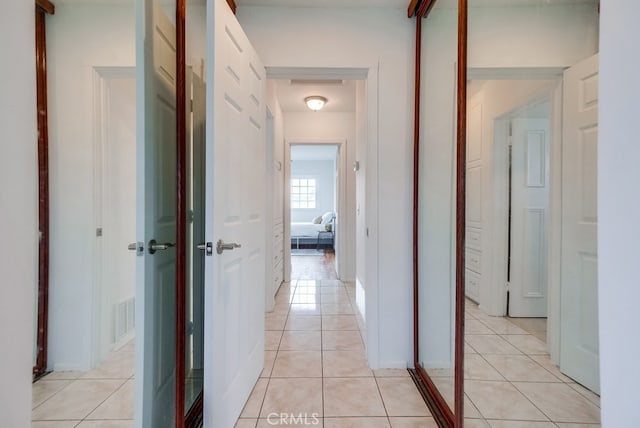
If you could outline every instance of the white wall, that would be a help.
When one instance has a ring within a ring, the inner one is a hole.
[[[356,204],[355,252],[356,256],[356,303],[362,315],[365,316],[365,289],[366,281],[365,258],[366,234],[366,192],[367,186],[366,179],[367,131],[367,114],[366,85],[366,81],[356,81],[356,140],[355,161],[358,162],[358,169],[355,173],[356,188],[355,192]],[[353,166],[348,164],[347,169]]]
[[[291,177],[312,178],[316,178],[316,208],[310,208],[306,209],[296,208],[291,208],[291,222],[310,222],[313,218],[321,215],[329,211],[335,211],[335,185],[334,181],[335,169],[335,162],[331,160],[292,160],[291,165]]]
[[[279,103],[277,98],[275,81],[267,80],[267,105],[274,118],[274,163],[279,163],[280,169],[274,168],[273,218],[275,223],[283,221],[284,211],[284,121],[284,117]]]
[[[378,72],[378,166],[380,186],[377,191],[379,230],[370,230],[370,236],[378,236],[379,256],[378,272],[379,300],[379,330],[377,336],[380,346],[372,351],[382,366],[402,366],[412,360],[412,345],[411,306],[411,182],[411,127],[412,123],[411,98],[413,83],[413,41],[412,22],[406,18],[405,8],[315,8],[241,7],[237,8],[239,20],[266,66],[325,67],[375,67]]]
[[[455,80],[457,9],[434,9],[423,25],[421,140],[420,179],[420,259],[421,355],[430,355],[435,360],[450,359],[452,354],[444,355],[448,345],[451,350],[453,332],[453,296],[451,292],[455,281],[454,260],[454,182],[452,173],[454,169]],[[468,66],[472,68],[548,67],[566,67],[597,52],[598,38],[598,17],[596,5],[573,5],[539,7],[469,8]],[[428,326],[440,326],[436,331]]]
[[[37,147],[34,8],[33,2],[20,1],[16,2],[3,2],[0,23],[4,36],[0,40],[0,56],[7,59],[0,71],[0,159],[0,235],[4,241],[0,251],[0,270],[2,277],[0,284],[0,374],[0,418],[2,426],[13,427],[29,427],[31,422],[31,383],[34,342],[34,303],[37,284],[37,176]]]
[[[639,114],[640,84],[637,74],[640,64],[637,48],[640,32],[636,17],[640,15],[640,3],[634,0],[610,0],[602,2],[600,56],[600,104],[598,156],[598,205],[599,299],[602,426],[607,428],[640,426],[640,414],[637,410],[637,386],[640,382],[640,372],[637,367],[640,350],[640,336],[637,332],[638,314],[636,304],[640,299],[640,290],[637,271],[637,244],[640,240],[638,184],[640,180],[640,169],[637,165],[640,154],[637,126]]]
[[[355,158],[355,113],[303,112],[285,112],[284,117],[284,133],[285,139],[288,143],[339,142],[346,143],[346,150],[341,155],[346,157],[346,166],[352,165]],[[337,218],[337,228],[342,227],[345,232],[345,244],[342,248],[344,258],[341,268],[340,276],[343,281],[353,281],[355,276],[355,176],[352,169],[347,168],[344,175],[346,193],[345,198],[344,219]],[[292,216],[292,221],[311,221],[312,216],[307,217],[303,215],[302,220],[296,220]],[[329,208],[316,215],[322,214],[331,209]],[[329,181],[334,179],[328,176]]]
[[[551,5],[533,6],[493,7],[469,8],[468,67],[547,67],[570,66],[596,52],[598,43],[598,23],[597,4],[576,4],[560,5],[556,3]]]
[[[91,342],[95,241],[94,183],[93,91],[94,67],[121,66],[134,66],[134,10],[132,1],[130,5],[101,5],[59,4],[54,17],[48,21],[47,39],[49,50],[48,59],[50,123],[51,218],[51,261],[49,339],[49,368],[54,369],[88,369],[91,363]]]
[[[285,263],[290,263],[290,260],[284,260],[284,249],[274,248],[276,231],[282,240],[284,233],[284,145],[283,114],[276,93],[276,86],[274,80],[267,80],[266,89],[266,101],[267,107],[272,116],[272,127],[267,126],[267,132],[273,132],[273,136],[267,136],[267,143],[271,143],[273,147],[267,149],[267,153],[271,154],[273,166],[267,169],[267,174],[272,174],[271,181],[271,189],[267,189],[267,209],[272,211],[266,213],[266,219],[271,221],[274,227],[267,227],[267,246],[265,254],[268,260],[274,260],[276,249],[280,250],[278,255],[283,259],[282,264],[273,267],[267,262],[267,278],[276,277],[278,280],[267,282],[268,286],[265,295],[266,301],[265,310],[272,311],[275,303],[274,297],[280,285],[279,280],[284,279]]]

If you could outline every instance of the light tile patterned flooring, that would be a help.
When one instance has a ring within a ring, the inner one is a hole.
[[[489,317],[472,302],[467,301],[465,346],[465,427],[520,428],[595,428],[600,426],[600,400],[598,396],[562,374],[550,360],[543,340],[546,336],[543,320]],[[451,388],[449,378],[433,379],[447,390]]]
[[[32,428],[133,428],[134,388],[134,344],[132,340],[117,351],[111,354],[105,362],[94,369],[86,372],[52,372],[33,384],[32,417]]]
[[[406,370],[371,370],[367,364],[363,339],[355,306],[355,289],[353,284],[334,280],[299,279],[282,285],[277,295],[275,309],[265,317],[265,338],[266,344],[265,367],[235,427],[312,426],[329,428],[428,427],[437,427],[427,407]],[[303,263],[309,263],[312,257],[305,257]]]
[[[294,257],[294,274],[300,278],[282,286],[277,296],[275,310],[265,316],[265,367],[237,423],[237,427],[306,426],[332,428],[371,428],[394,427],[430,428],[437,426],[405,370],[372,370],[367,367],[360,321],[355,306],[355,292],[353,284],[337,281],[332,267],[333,255],[329,253],[322,257]],[[465,364],[465,428],[599,428],[599,397],[563,375],[549,359],[544,342],[545,327],[541,320],[514,320],[487,316],[469,301],[467,306]],[[134,346],[132,341],[109,357],[105,363],[88,372],[53,372],[33,385],[33,428],[129,428],[133,426],[133,401]],[[447,378],[433,379],[445,389],[449,387]],[[286,419],[280,421],[281,412]]]

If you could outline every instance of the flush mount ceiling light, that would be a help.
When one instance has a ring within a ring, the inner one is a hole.
[[[327,101],[327,98],[320,96],[315,95],[317,96],[310,96],[305,98],[304,100],[308,108],[314,111],[318,111],[322,109]]]

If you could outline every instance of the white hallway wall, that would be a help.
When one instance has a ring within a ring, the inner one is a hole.
[[[291,176],[295,177],[316,178],[316,208],[297,208],[291,210],[291,222],[309,222],[314,218],[334,209],[334,186],[335,188],[334,177],[335,172],[333,160],[292,160],[291,165]]]
[[[381,366],[399,366],[412,361],[412,337],[411,314],[407,309],[411,307],[411,221],[412,119],[413,55],[413,24],[406,16],[405,8],[319,8],[251,7],[238,7],[238,19],[266,66],[327,67],[378,67],[379,97],[378,130],[379,185],[378,194],[378,216],[379,230],[371,231],[379,236],[379,303],[379,326],[378,338],[380,343],[378,355]]]
[[[284,117],[284,133],[285,139],[288,143],[309,142],[346,142],[346,163],[347,167],[344,173],[345,186],[346,190],[344,211],[346,217],[343,224],[346,234],[345,245],[343,249],[347,258],[346,264],[341,273],[341,279],[345,281],[353,281],[355,276],[355,175],[350,167],[355,159],[355,113],[321,112],[317,113],[311,112],[285,112]],[[292,221],[310,221],[310,219],[298,220],[292,217]]]
[[[637,74],[640,64],[636,43],[640,38],[640,28],[637,24],[637,18],[640,14],[640,3],[635,0],[609,0],[602,3],[601,15],[600,66],[600,104],[598,156],[598,207],[599,296],[601,392],[602,396],[602,427],[609,428],[640,426],[640,413],[638,409],[638,386],[640,382],[638,359],[640,352],[640,336],[637,332],[638,320],[637,304],[640,300],[640,291],[637,268],[638,244],[640,240],[638,184],[640,180],[640,169],[637,165],[640,154],[637,125],[639,115],[640,83]]]
[[[279,163],[281,169],[274,168],[274,179],[273,184],[274,188],[273,201],[273,217],[274,221],[283,221],[284,211],[284,121],[284,117],[277,96],[275,83],[271,80],[267,80],[267,106],[273,115],[274,127],[274,163]]]
[[[91,362],[92,301],[95,297],[93,293],[96,219],[94,209],[94,165],[93,90],[94,66],[135,66],[134,37],[134,10],[132,1],[130,5],[106,5],[58,4],[55,15],[47,21],[50,125],[51,217],[51,254],[49,344],[49,368],[54,369],[88,369]]]
[[[33,2],[23,1],[3,2],[0,25],[4,36],[0,39],[0,56],[6,59],[0,70],[0,215],[0,234],[4,242],[0,249],[0,363],[0,425],[8,427],[28,427],[31,423],[31,381],[34,341],[34,312],[35,290],[37,286],[37,170],[37,147],[34,8]]]
[[[366,283],[365,266],[366,226],[366,202],[365,198],[366,190],[366,162],[362,161],[366,158],[367,149],[366,145],[367,141],[367,119],[366,81],[358,81],[356,84],[356,138],[355,161],[358,162],[358,171],[355,172],[356,188],[355,200],[356,208],[356,228],[355,232],[356,268],[355,277],[357,286],[356,293],[356,302],[362,313],[364,313],[365,307],[364,297],[362,291]]]

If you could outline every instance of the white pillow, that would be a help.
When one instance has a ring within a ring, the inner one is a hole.
[[[328,212],[322,215],[322,220],[321,224],[326,224],[330,223],[333,218],[334,214],[333,212]]]
[[[312,223],[315,224],[321,224],[322,218],[322,216],[317,216],[312,219]]]

